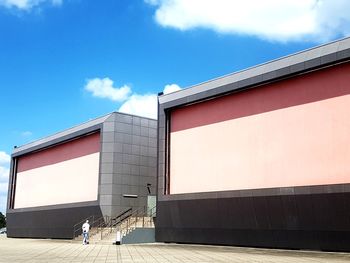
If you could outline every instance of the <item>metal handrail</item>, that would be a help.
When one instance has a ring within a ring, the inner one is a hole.
[[[73,226],[73,239],[79,235],[82,230],[81,227],[84,222],[86,222],[86,220],[93,221],[94,221],[95,216],[93,215],[91,216],[90,216],[80,221],[74,225]]]
[[[142,220],[142,227],[144,227],[149,223],[150,226],[154,222],[154,218],[156,215],[156,206],[154,206],[154,207],[150,209],[146,209],[146,207],[143,207],[134,211],[130,216],[130,217],[125,220],[125,222],[121,222],[119,226],[119,230],[120,230],[122,236],[124,236],[129,233],[136,228],[140,220]]]
[[[73,239],[78,236],[77,233],[81,234],[81,225],[87,220],[91,221],[90,225],[91,229],[90,232],[90,236],[100,234],[100,239],[102,240],[104,236],[105,230],[107,230],[107,234],[112,233],[113,229],[118,229],[122,234],[122,236],[130,232],[137,227],[138,222],[142,219],[142,227],[145,227],[145,225],[154,223],[154,219],[153,219],[156,215],[156,206],[152,207],[154,208],[148,209],[145,207],[140,208],[136,210],[132,210],[132,208],[129,208],[118,215],[114,217],[104,216],[97,218],[93,215],[75,224],[73,228]]]

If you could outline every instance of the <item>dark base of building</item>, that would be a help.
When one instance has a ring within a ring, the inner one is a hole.
[[[175,243],[196,244],[219,245],[227,245],[247,247],[272,248],[285,249],[302,249],[324,251],[333,251],[346,252],[350,251],[350,232],[334,232],[324,231],[320,232],[308,231],[289,231],[267,230],[244,230],[222,229],[204,229],[157,229],[156,234],[156,238],[158,242],[168,242]]]
[[[54,209],[31,211],[25,211],[19,212],[15,210],[7,213],[7,236],[15,238],[46,238],[69,239],[73,239],[73,226],[80,221],[92,215],[100,218],[102,215],[100,208],[97,204],[96,206],[75,207]]]
[[[160,242],[167,242],[224,245],[293,249],[306,249],[328,251],[350,251],[350,193],[329,193],[325,194],[288,195],[274,196],[261,196],[209,199],[182,200],[162,201],[158,202],[157,215],[156,240]]]

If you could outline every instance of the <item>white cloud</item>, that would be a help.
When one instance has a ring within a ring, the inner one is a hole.
[[[260,37],[264,39],[280,41],[299,40],[325,41],[340,36],[346,36],[350,34],[350,1],[346,0],[305,0],[301,1],[289,0],[246,0],[242,1],[236,0],[145,0],[145,2],[156,7],[155,19],[161,25],[165,27],[172,27],[181,30],[187,30],[197,28],[204,28],[211,29],[219,33],[234,34],[242,34]]]
[[[48,3],[52,5],[57,6],[61,5],[63,1],[61,0],[0,0],[0,5],[9,8],[16,8],[22,10],[28,10],[32,9],[32,8],[44,3]]]
[[[176,84],[169,84],[165,86],[163,92],[165,94],[171,93],[177,91],[181,90],[181,88]]]
[[[88,80],[86,86],[85,85],[85,90],[92,92],[93,96],[97,97],[111,99],[109,100],[121,102],[126,100],[131,92],[131,90],[129,86],[125,85],[119,88],[113,87],[113,82],[111,79],[107,78],[99,79],[101,78],[93,78],[95,79]]]
[[[136,115],[147,117],[155,119],[157,118],[157,106],[158,108],[157,99],[157,95],[155,94],[150,94],[142,95],[134,94],[125,102],[121,106],[118,111],[131,114]],[[165,94],[176,91],[181,90],[181,88],[176,84],[165,85],[163,92]]]
[[[33,135],[34,134],[30,131],[23,131],[25,132],[21,132],[21,136],[24,137],[29,137]]]
[[[6,213],[7,199],[7,195],[0,195],[0,213],[1,211],[4,215]]]
[[[142,95],[134,94],[125,102],[121,106],[118,111],[120,112],[147,117],[152,118],[157,118],[157,95],[155,94],[150,94]]]
[[[10,160],[10,155],[9,155],[5,152],[4,151],[0,151],[0,165],[3,164],[9,164]]]
[[[6,204],[8,187],[9,173],[10,155],[3,151],[0,151],[0,212],[2,212],[4,213],[6,209]]]

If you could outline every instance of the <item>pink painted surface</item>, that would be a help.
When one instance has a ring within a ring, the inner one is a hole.
[[[32,169],[17,173],[16,190],[14,208],[38,207],[38,206],[62,204],[89,201],[97,200],[98,188],[99,162],[99,153],[97,152],[57,163]]]
[[[184,193],[297,186],[350,183],[350,65],[347,64],[312,73],[261,88],[190,106],[175,111],[172,120],[170,163],[170,194]]]
[[[100,133],[95,133],[90,135],[49,148],[45,150],[19,157],[18,162],[17,173],[32,169],[61,162],[72,159],[95,153],[100,151]]]
[[[350,94],[350,62],[330,68],[303,75],[247,91],[238,93],[177,109],[171,112],[171,132],[173,132],[191,128],[243,117],[266,112],[299,105],[331,98],[348,94]]]

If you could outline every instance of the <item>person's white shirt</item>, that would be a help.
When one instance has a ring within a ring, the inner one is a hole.
[[[88,233],[90,228],[90,226],[87,220],[82,226],[82,228],[83,232],[84,232]]]

